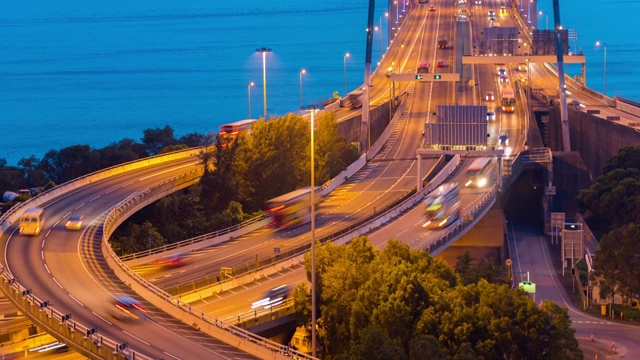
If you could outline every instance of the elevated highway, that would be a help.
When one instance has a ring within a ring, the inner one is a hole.
[[[301,269],[269,281],[262,281],[261,287],[252,285],[251,291],[239,291],[233,296],[210,295],[189,304],[173,297],[163,298],[157,291],[218,274],[222,267],[235,268],[270,257],[276,244],[281,248],[295,248],[309,243],[310,237],[306,227],[275,233],[270,230],[262,230],[212,248],[197,251],[193,262],[180,271],[152,275],[146,282],[123,269],[100,243],[105,235],[102,225],[109,211],[119,204],[125,207],[135,199],[143,201],[132,205],[133,210],[151,200],[140,195],[155,185],[197,169],[198,161],[192,158],[188,160],[171,161],[121,174],[110,174],[97,185],[60,189],[44,203],[50,223],[39,238],[25,238],[14,235],[13,218],[3,218],[5,257],[4,290],[12,294],[13,301],[44,323],[49,323],[47,330],[72,337],[70,326],[98,327],[100,335],[113,341],[102,347],[121,356],[131,356],[132,352],[154,358],[172,357],[183,358],[251,358],[246,353],[212,339],[164,314],[170,311],[194,325],[193,317],[206,318],[205,313],[213,314],[212,320],[228,318],[243,311],[267,289],[278,283],[304,281]],[[424,123],[436,104],[458,102],[479,103],[485,88],[499,89],[492,64],[472,66],[475,80],[484,88],[456,88],[453,83],[419,82],[401,82],[394,85],[379,70],[372,82],[372,100],[377,102],[395,92],[407,94],[403,111],[398,112],[392,133],[379,154],[325,200],[318,218],[319,236],[331,233],[341,226],[364,219],[410,192],[416,183],[415,156]],[[452,34],[454,26],[466,26],[453,21],[453,7],[442,4],[435,13],[416,6],[384,61],[396,64],[397,71],[412,73],[423,60],[446,58],[453,50],[436,49],[437,38],[444,33]],[[419,227],[422,208],[416,207],[394,223],[403,224],[411,246],[424,248],[444,238],[445,231],[455,232],[447,241],[467,230],[495,200],[497,188],[493,186],[486,191],[465,193],[463,197],[465,211],[476,214],[448,230],[427,233]],[[111,321],[105,306],[113,293],[131,293],[130,286],[154,299],[144,303],[151,309],[150,320],[135,325]],[[507,131],[515,143],[524,147],[525,141],[523,118],[515,114],[498,114],[498,118],[489,128],[490,142],[495,142],[499,133]],[[79,238],[62,230],[52,219],[61,219],[73,211],[81,211],[94,222]],[[241,349],[260,357],[255,338],[239,340]],[[58,315],[36,308],[48,299]],[[116,226],[127,217],[115,216],[109,226]],[[128,348],[117,352],[114,346],[127,342]],[[88,336],[85,343],[97,343],[98,336]],[[270,357],[278,354],[276,347],[268,349]],[[197,326],[201,330],[212,323],[202,322]],[[549,78],[547,89],[553,89],[552,74]],[[72,314],[71,319],[61,321],[65,314]],[[435,160],[423,166],[429,169]],[[458,169],[452,181],[463,171]],[[158,299],[173,308],[165,307]]]

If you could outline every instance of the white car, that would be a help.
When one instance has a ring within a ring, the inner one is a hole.
[[[487,121],[495,121],[496,117],[496,115],[494,111],[488,111],[487,114]]]

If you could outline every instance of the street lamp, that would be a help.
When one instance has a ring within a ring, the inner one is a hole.
[[[306,73],[306,71],[305,69],[301,69],[299,74],[300,82],[300,107],[302,108],[303,101],[302,100],[302,75]]]
[[[601,41],[596,41],[596,46],[603,46],[604,54],[603,72],[604,82],[604,95],[606,95],[606,83],[607,85],[606,78],[606,66],[607,50],[606,44],[599,42]]]
[[[539,15],[545,15],[546,23],[545,30],[548,30],[548,13],[541,11],[539,11]]]
[[[262,47],[264,48],[259,48],[255,50],[255,52],[262,53],[263,63],[263,97],[264,117],[266,121],[267,115],[267,102],[266,81],[266,54],[273,51],[271,50],[273,49]]]
[[[396,19],[395,23],[398,24],[399,20],[398,16],[399,16],[398,0],[394,0],[394,2],[396,5]]]
[[[345,53],[343,57],[344,67],[344,89],[343,96],[347,97],[346,96],[346,60],[349,56],[350,58],[350,54],[348,53],[349,52]]]
[[[251,119],[251,87],[255,85],[254,82],[250,82],[248,85],[248,119]]]
[[[311,122],[310,139],[310,157],[311,177],[310,181],[311,189],[311,251],[311,298],[312,296],[311,313],[312,317],[311,324],[312,353],[313,357],[316,357],[316,294],[316,275],[315,250],[316,246],[315,235],[315,203],[314,154],[314,132],[315,128],[314,121],[315,113],[323,107],[314,105],[312,105],[305,107],[301,107],[301,109],[310,111]]]

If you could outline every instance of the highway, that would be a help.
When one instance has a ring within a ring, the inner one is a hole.
[[[136,296],[112,274],[101,258],[101,254],[92,252],[94,242],[102,240],[98,228],[92,223],[99,223],[104,212],[125,198],[156,183],[183,173],[200,165],[199,160],[190,159],[186,161],[171,162],[110,178],[103,182],[83,187],[73,192],[65,194],[44,206],[48,219],[44,231],[38,236],[31,237],[18,235],[15,229],[2,238],[2,245],[5,250],[3,262],[27,289],[31,289],[42,299],[50,300],[52,306],[64,313],[70,313],[75,321],[98,328],[101,335],[122,342],[127,342],[130,348],[153,358],[193,358],[248,359],[253,358],[180,322],[144,303],[148,311],[148,318],[138,322],[115,320],[111,315],[114,294],[127,294]],[[81,232],[71,232],[64,229],[64,219],[72,213],[82,213],[89,225]]]
[[[138,322],[122,322],[109,315],[113,294],[128,294],[136,297],[107,267],[96,243],[102,237],[99,228],[94,224],[79,233],[65,231],[60,221],[73,213],[81,213],[90,223],[99,224],[105,211],[134,193],[198,166],[196,161],[165,164],[124,174],[64,195],[46,205],[47,227],[39,237],[27,237],[11,234],[0,239],[5,248],[4,263],[25,287],[31,289],[42,299],[49,299],[56,308],[73,315],[73,319],[88,324],[95,324],[105,336],[127,342],[132,349],[154,358],[224,358],[243,359],[251,357],[172,318],[143,301],[149,312],[149,318]],[[498,134],[507,132],[516,152],[524,148],[523,99],[518,99],[517,113],[505,114],[497,110],[502,85],[497,82],[497,66],[480,65],[467,67],[478,86],[460,91],[451,83],[425,82],[400,82],[395,91],[408,93],[407,108],[381,152],[359,172],[328,196],[320,205],[316,225],[316,237],[328,234],[366,217],[398,199],[416,186],[416,150],[421,144],[424,124],[438,104],[485,104],[498,115],[489,125],[490,143],[496,144]],[[188,264],[178,269],[152,270],[143,266],[136,269],[160,288],[167,290],[177,285],[216,276],[222,267],[239,267],[272,256],[275,246],[283,250],[308,244],[311,238],[309,224],[295,229],[277,231],[264,229],[223,244],[194,252]],[[414,73],[421,62],[430,61],[431,71],[444,72],[457,70],[453,60],[444,68],[434,68],[438,59],[449,59],[465,46],[452,41],[453,49],[437,49],[437,39],[442,36],[455,40],[463,27],[483,23],[489,5],[473,6],[472,22],[455,22],[453,5],[434,1],[437,7],[436,12],[429,12],[425,6],[415,6],[390,50],[384,57],[380,70],[392,63],[397,72]],[[304,269],[298,268],[247,287],[200,300],[192,305],[222,318],[230,317],[246,310],[269,289],[283,283],[297,284],[305,281]],[[413,247],[420,247],[439,232],[423,229],[423,207],[417,206],[402,217],[370,236],[377,246],[392,237],[407,242]],[[383,71],[377,71],[371,82],[371,100],[375,103],[388,98],[391,82]],[[552,91],[557,82],[548,70],[537,65],[531,67],[536,86]],[[465,189],[462,194],[463,212],[471,208],[484,191]],[[515,64],[507,64],[510,80],[522,75],[513,70]],[[497,98],[492,101],[481,100],[488,90],[493,90]],[[455,173],[453,181],[459,181],[468,162],[463,162],[463,166]],[[595,100],[577,91],[575,96],[584,97],[585,104],[595,104]],[[508,26],[511,20],[507,15],[499,21]],[[428,170],[434,162],[429,159],[422,166]],[[477,28],[469,33],[477,37]],[[535,264],[536,270],[544,264]]]

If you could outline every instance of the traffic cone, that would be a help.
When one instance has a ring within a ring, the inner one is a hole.
[[[594,337],[592,333],[590,337],[590,342],[594,342]]]
[[[615,341],[612,341],[611,349],[611,353],[614,354],[616,354],[615,345]]]

